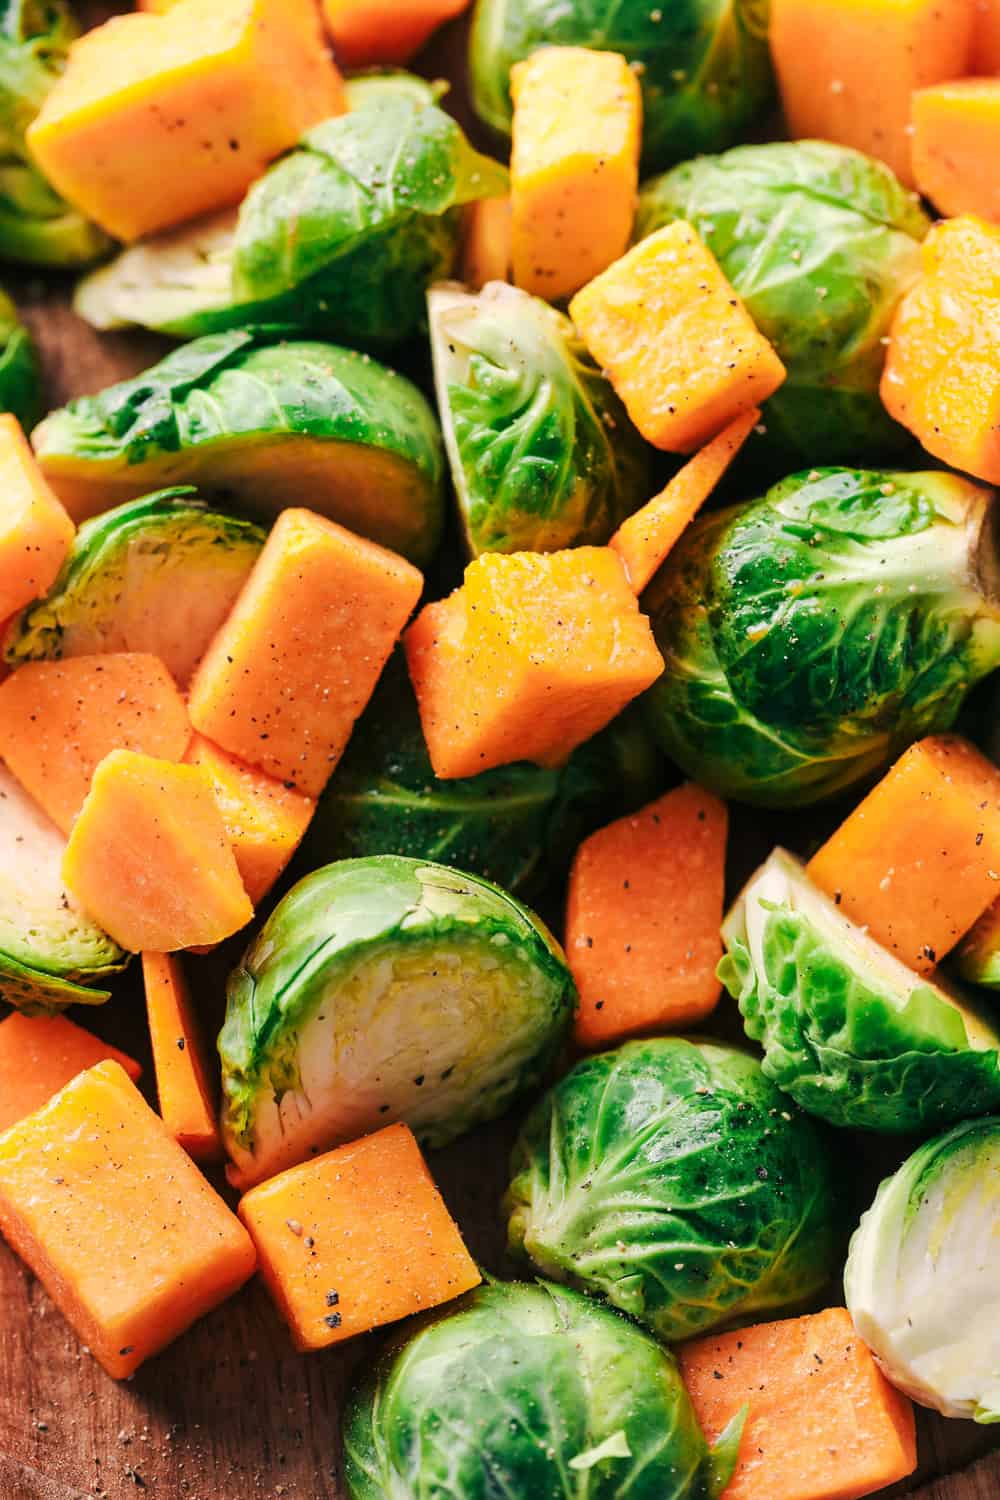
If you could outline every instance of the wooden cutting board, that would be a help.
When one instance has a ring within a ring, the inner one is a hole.
[[[256,1281],[126,1383],[113,1383],[80,1346],[35,1280],[0,1241],[0,1500],[135,1500],[142,1494],[159,1500],[345,1500],[339,1477],[338,1418],[353,1370],[370,1359],[376,1344],[368,1339],[326,1354],[296,1355],[262,1287]],[[69,282],[27,278],[13,286],[43,350],[50,406],[136,373],[154,360],[166,345],[152,336],[97,336],[68,311]],[[504,1121],[435,1156],[432,1168],[475,1256],[495,1274],[518,1274],[504,1259],[498,1204],[504,1187],[513,1123]],[[927,1414],[921,1417],[921,1468],[914,1482],[886,1494],[913,1494],[924,1500],[1000,1500],[1000,1451],[988,1456],[1000,1435],[970,1423],[948,1422]],[[86,1023],[135,1055],[152,1078],[140,988],[133,972],[109,1006],[87,1015]],[[459,78],[465,46],[460,28],[450,28],[429,58],[426,72]],[[198,968],[206,976],[201,999],[213,1022],[221,1012],[225,960]],[[97,2],[77,7],[92,22],[122,7]],[[745,839],[748,867],[765,851],[752,849],[750,828]]]

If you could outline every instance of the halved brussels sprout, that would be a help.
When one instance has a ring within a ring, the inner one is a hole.
[[[13,413],[28,431],[37,420],[42,407],[41,374],[36,348],[29,332],[21,323],[14,302],[0,290],[0,411]]]
[[[224,1137],[241,1182],[257,1181],[328,1147],[402,1118],[423,1141],[437,1147],[504,1111],[518,1095],[538,1082],[559,1045],[575,1003],[575,990],[561,950],[538,920],[510,896],[478,878],[420,860],[383,856],[337,862],[303,879],[280,902],[229,981],[227,1018],[219,1043],[223,1063]]]
[[[772,807],[810,803],[850,786],[885,767],[913,740],[951,727],[969,688],[1000,664],[1000,601],[993,492],[953,475],[824,469],[791,476],[758,500],[704,517],[686,532],[651,587],[648,604],[666,670],[645,698],[651,728],[663,748],[684,770],[724,796]]]
[[[75,308],[99,329],[134,323],[187,338],[251,323],[277,324],[366,346],[398,344],[424,327],[426,287],[450,273],[459,243],[461,206],[506,191],[507,169],[473,150],[456,121],[437,107],[429,86],[386,79],[356,88],[351,112],[317,125],[253,186],[240,207],[131,248],[80,285]]]
[[[567,1289],[539,1282],[532,1285],[491,1283],[396,1336],[349,1402],[344,1419],[345,1479],[350,1500],[409,1500],[440,1495],[457,1500],[714,1500],[728,1485],[737,1456],[742,1414],[709,1453],[673,1356],[626,1319]]]
[[[955,953],[956,967],[961,977],[971,983],[990,989],[1000,989],[1000,900],[997,901],[981,917],[963,939]]]
[[[836,908],[836,904],[813,884],[799,861],[779,848],[751,879],[722,925],[728,954],[720,966],[720,977],[738,1001],[748,1035],[764,1047],[764,1072],[803,1108],[839,1126],[898,1132],[938,1128],[955,1120],[1000,1109],[1000,1030],[991,1018],[957,993],[914,973]]]
[[[531,1113],[516,1146],[508,1198],[510,1250],[531,1259],[543,1274],[605,1297],[669,1342],[803,1300],[827,1283],[839,1248],[841,1205],[834,1160],[825,1134],[767,1079],[755,1057],[721,1044],[670,1037],[631,1042],[578,1063]]]
[[[769,0],[676,0],[669,5],[651,7],[646,0],[578,0],[570,6],[559,0],[476,0],[470,54],[473,105],[481,118],[494,129],[509,135],[512,115],[509,87],[510,67],[542,46],[584,46],[623,54],[638,70],[643,92],[643,161],[648,170],[659,168],[703,151],[716,151],[734,143],[769,106],[774,92],[768,42]]]
[[[16,620],[6,641],[5,658],[14,668],[26,661],[125,651],[150,653],[160,658],[182,688],[186,687],[210,641],[230,611],[266,540],[266,533],[253,523],[209,508],[192,490],[176,488],[129,502],[82,524],[49,595],[27,608]]]
[[[111,248],[112,241],[61,198],[41,175],[26,145],[25,134],[64,67],[69,48],[80,32],[68,6],[58,0],[0,0],[0,257],[42,266],[80,266],[95,260]]]
[[[485,878],[516,894],[540,894],[554,881],[565,876],[579,842],[598,825],[638,808],[663,789],[664,768],[637,712],[627,711],[594,739],[579,747],[560,771],[521,762],[465,778],[442,781],[434,777],[404,656],[395,654],[320,801],[295,866],[304,871],[339,859],[381,853],[438,861]]]
[[[857,1329],[892,1382],[917,1402],[950,1416],[985,1423],[1000,1422],[1000,1367],[997,1331],[1000,1321],[1000,1241],[997,1212],[1000,1177],[1000,1118],[965,1122],[921,1146],[880,1188],[852,1241],[845,1274],[846,1301]]]
[[[66,841],[6,769],[0,764],[0,999],[30,1015],[55,1013],[72,1004],[101,1005],[110,997],[100,986],[126,966],[129,958],[80,908],[61,880],[61,865]]]
[[[647,450],[610,385],[593,362],[570,321],[538,297],[496,281],[475,294],[450,283],[430,289],[428,305],[438,404],[467,547],[472,557],[487,551],[550,551],[581,544],[606,542],[621,521],[647,499],[648,473]]]
[[[46,477],[74,515],[85,515],[166,484],[195,482],[206,494],[235,502],[255,513],[271,516],[288,504],[301,503],[417,561],[426,561],[437,547],[442,521],[443,454],[437,421],[424,397],[411,382],[365,355],[325,343],[281,341],[274,331],[245,329],[209,336],[178,348],[138,377],[77,400],[46,418],[32,438]]]
[[[904,188],[887,166],[859,152],[819,140],[736,147],[720,156],[697,158],[643,185],[635,232],[639,239],[680,218],[694,223],[761,330],[774,345],[787,369],[787,379],[766,405],[762,433],[750,441],[789,467],[796,463],[883,460],[910,444],[910,436],[889,417],[878,395],[886,338],[897,302],[920,272],[919,245],[931,226],[916,196]]]

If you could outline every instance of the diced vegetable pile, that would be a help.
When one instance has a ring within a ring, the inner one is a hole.
[[[1000,381],[1000,0],[668,0],[476,0],[468,46],[474,122],[450,114],[448,85],[401,71],[464,0],[154,0],[82,34],[64,1],[0,3],[0,257],[79,273],[73,305],[96,331],[141,327],[174,340],[151,369],[54,409],[33,336],[0,296],[0,1228],[109,1376],[124,1379],[259,1271],[303,1355],[396,1324],[344,1411],[345,1486],[353,1500],[860,1500],[918,1468],[914,1402],[950,1417],[1000,1423],[1000,669]],[[513,1110],[516,1136],[500,1221],[523,1281],[497,1279],[474,1261],[433,1177],[435,1151]],[[68,1016],[69,1008],[134,1005],[123,971],[140,956],[158,1113],[139,1089],[140,1063]],[[219,1041],[210,990],[221,963],[230,972]],[[866,1205],[875,1151],[897,1167]]]

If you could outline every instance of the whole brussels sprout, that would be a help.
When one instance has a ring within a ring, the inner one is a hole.
[[[787,379],[765,405],[763,431],[750,442],[787,468],[799,463],[882,461],[910,443],[909,435],[889,417],[878,395],[886,340],[896,305],[920,272],[919,245],[931,226],[915,194],[905,189],[887,166],[859,152],[819,140],[738,147],[723,154],[687,162],[642,186],[636,228],[639,239],[678,219],[691,221],[712,251],[760,329],[775,346],[787,370]]]
[[[764,1073],[803,1108],[835,1125],[899,1133],[938,1128],[964,1117],[1000,1110],[1000,1031],[994,1021],[956,993],[913,972],[854,923],[810,879],[799,861],[777,849],[746,886],[722,927],[728,953],[718,972],[743,1013],[747,1034],[765,1048]]]
[[[474,557],[486,551],[551,551],[576,545],[605,543],[623,519],[647,499],[648,477],[647,450],[606,378],[593,362],[569,319],[539,298],[496,281],[475,295],[450,284],[431,289],[428,305],[438,402],[468,552]]]
[[[0,411],[9,412],[16,416],[25,429],[30,430],[40,415],[42,403],[41,372],[36,348],[29,332],[20,322],[15,304],[4,292],[0,291]]]
[[[1000,1322],[1000,1240],[997,1211],[1000,1176],[1000,1117],[963,1123],[921,1146],[882,1186],[852,1240],[845,1275],[846,1300],[855,1325],[890,1380],[916,1401],[950,1416],[985,1423],[1000,1423],[1000,1368],[997,1333]]]
[[[80,32],[69,8],[62,0],[0,0],[0,257],[42,266],[80,266],[95,260],[112,248],[112,241],[61,198],[39,172],[26,145],[25,134],[64,67],[69,48]]]
[[[1000,664],[1000,617],[993,492],[953,475],[824,469],[791,476],[758,500],[709,515],[687,530],[650,589],[649,608],[666,670],[644,699],[650,724],[662,747],[684,770],[724,796],[772,807],[815,802],[877,773],[914,740],[951,727],[968,689]]]
[[[622,54],[639,70],[643,96],[643,161],[653,171],[702,151],[716,151],[734,143],[771,104],[774,88],[768,42],[769,0],[676,0],[659,8],[643,0],[577,0],[571,5],[555,0],[476,0],[470,54],[473,105],[480,117],[496,130],[509,135],[512,115],[509,81],[511,66],[545,45],[588,47]]]
[[[311,128],[295,149],[270,168],[249,191],[239,210],[227,210],[129,249],[80,285],[74,304],[78,313],[101,330],[134,323],[185,338],[255,323],[277,324],[367,347],[400,343],[424,327],[426,287],[450,273],[458,246],[462,205],[505,192],[508,180],[505,167],[473,150],[456,121],[433,104],[433,90],[383,82],[357,91],[353,110]]]
[[[516,1145],[508,1199],[510,1249],[529,1258],[547,1276],[602,1295],[670,1342],[805,1299],[828,1282],[839,1249],[841,1207],[834,1162],[825,1134],[767,1079],[755,1058],[731,1047],[673,1037],[631,1042],[577,1064],[532,1112]]]
[[[344,1421],[345,1478],[351,1500],[417,1500],[438,1495],[452,1500],[668,1500],[714,1500],[728,1484],[737,1458],[742,1412],[709,1453],[672,1354],[622,1317],[571,1291],[541,1282],[532,1285],[488,1284],[395,1338],[349,1402]]]
[[[218,1043],[223,1065],[223,1136],[243,1184],[260,1180],[321,1151],[401,1118],[429,1145],[443,1145],[481,1122],[494,1118],[541,1079],[561,1043],[575,1003],[574,985],[561,950],[542,923],[512,897],[478,878],[427,861],[384,855],[334,863],[300,881],[277,906],[229,980],[227,1017]]]

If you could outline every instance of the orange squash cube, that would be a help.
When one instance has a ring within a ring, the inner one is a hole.
[[[990,483],[1000,483],[1000,228],[968,214],[936,224],[921,247],[923,277],[902,299],[893,321],[881,387],[882,400],[891,416],[908,428],[931,454],[954,467]]]
[[[347,68],[360,68],[375,65],[405,65],[418,52],[442,24],[465,11],[470,0],[322,0],[323,12],[337,60]]]
[[[410,1129],[400,1123],[288,1170],[253,1189],[242,1198],[238,1212],[257,1246],[261,1272],[301,1351],[320,1349],[446,1302],[477,1286],[482,1279],[437,1189]]]
[[[193,736],[185,760],[207,771],[246,892],[256,907],[283,872],[305,834],[317,803],[288,784],[247,766],[200,735]]]
[[[595,360],[604,369],[642,436],[659,448],[682,453],[692,452],[740,415],[759,405],[783,383],[786,371],[773,348],[756,327],[713,256],[690,224],[680,220],[651,234],[574,296],[569,312]]]
[[[212,642],[192,681],[189,702],[190,721],[198,732],[249,765],[316,798],[324,788],[422,591],[422,574],[401,557],[308,510],[288,509],[281,514],[232,612]]]
[[[28,143],[45,175],[69,202],[115,237],[130,241],[237,202],[270,162],[295,144],[307,128],[344,110],[342,80],[325,48],[315,0],[181,0],[160,13],[116,16],[73,43],[65,72],[50,91],[28,132]]]
[[[970,61],[962,71],[972,77],[984,78],[1000,73],[1000,0],[976,0]]]
[[[198,767],[178,765],[123,749],[108,754],[95,770],[90,791],[68,841],[63,861],[64,882],[94,919],[126,950],[164,952],[215,944],[242,928],[253,916],[207,773]]]
[[[114,749],[134,750],[172,762],[182,760],[192,735],[185,705],[168,671],[156,657],[142,654],[119,653],[25,663],[0,686],[0,757],[57,826],[68,835],[88,793],[95,767]]]
[[[37,1110],[80,1073],[105,1060],[115,1060],[134,1083],[140,1078],[141,1068],[136,1061],[63,1016],[30,1018],[15,1010],[0,1025],[0,1132]]]
[[[1000,770],[969,743],[956,736],[927,737],[910,748],[825,843],[808,864],[809,877],[838,903],[843,913],[914,970],[929,974],[994,901],[1000,891]]]
[[[116,1061],[105,1061],[78,1076],[47,1104],[0,1136],[0,1231],[36,1275],[77,1334],[111,1376],[123,1379],[238,1289],[254,1271],[256,1256],[247,1232],[164,1127]]]
[[[45,479],[16,417],[0,413],[0,620],[4,620],[49,590],[70,548],[76,527]]]
[[[511,155],[512,256],[515,285],[552,302],[567,298],[622,255],[629,244],[635,212],[642,127],[642,102],[639,81],[623,55],[583,47],[543,47],[510,69],[510,88],[514,106]]]
[[[619,558],[607,548],[584,547],[553,553],[484,554],[467,567],[464,587],[447,600],[426,607],[408,632],[404,643],[434,773],[445,780],[522,759],[549,766],[562,765],[576,746],[592,736],[662,673],[663,663],[646,616],[641,614]]]
[[[967,78],[918,90],[912,98],[912,156],[914,176],[919,192],[930,200],[942,215],[976,214],[993,222],[1000,220],[1000,78]]]
[[[147,1012],[161,1117],[171,1134],[194,1161],[219,1161],[223,1154],[216,1106],[210,1082],[206,1051],[180,958],[167,953],[143,953],[142,962]]]
[[[727,1500],[860,1500],[912,1474],[917,1462],[915,1423],[912,1403],[888,1382],[856,1332],[846,1308],[831,1308],[818,1314],[759,1325],[687,1342],[677,1350],[681,1371],[705,1437],[711,1445],[746,1404],[749,1408],[735,1474],[723,1494]]]
[[[506,282],[510,280],[512,257],[511,234],[511,201],[508,195],[503,197],[478,200],[466,208],[462,252],[462,280],[471,290],[480,290],[491,281]]]

